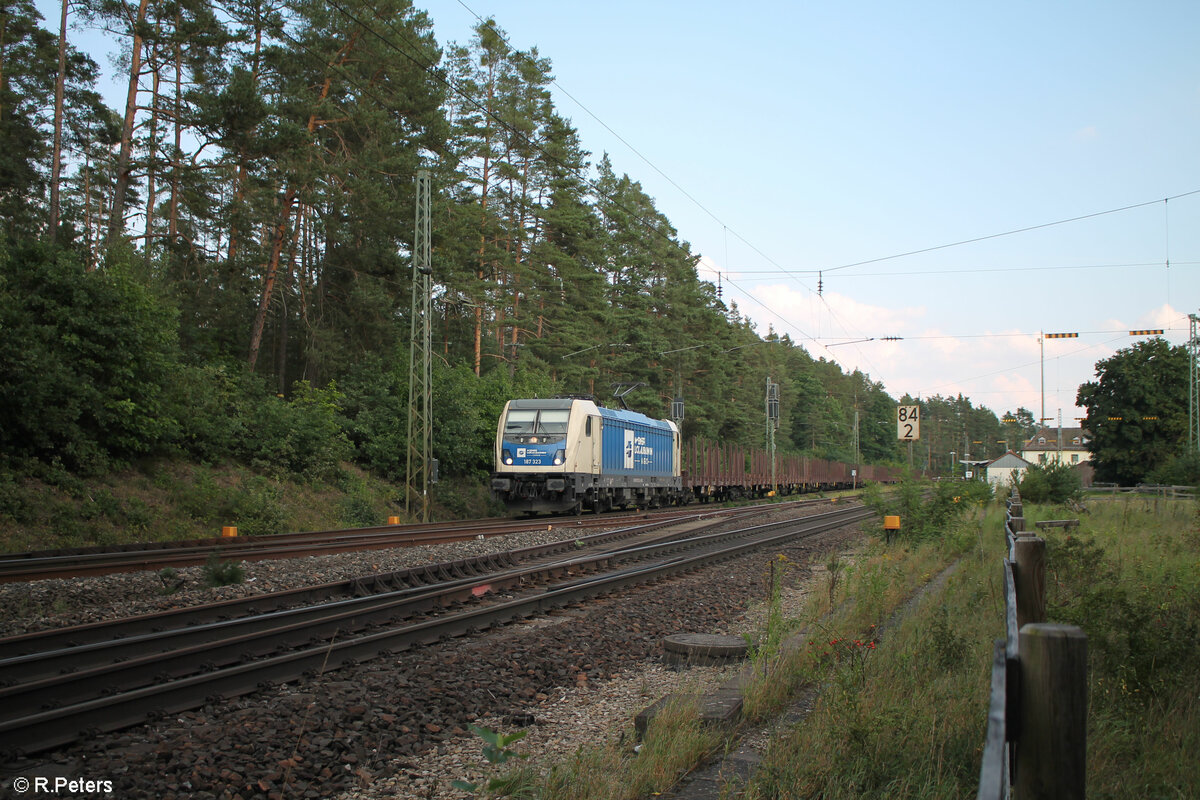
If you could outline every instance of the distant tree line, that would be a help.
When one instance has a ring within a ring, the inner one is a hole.
[[[415,171],[432,171],[436,454],[446,475],[478,476],[489,468],[496,415],[509,396],[582,392],[605,399],[614,383],[640,383],[627,400],[637,410],[664,417],[674,396],[686,400],[685,436],[762,445],[766,378],[781,384],[780,449],[848,461],[906,463],[944,473],[959,469],[948,453],[981,458],[1019,447],[1032,430],[1025,410],[1001,419],[965,398],[921,398],[924,441],[910,453],[896,441],[894,401],[876,380],[811,355],[786,335],[761,331],[696,275],[697,257],[636,180],[616,172],[606,154],[594,159],[550,97],[551,64],[535,50],[516,50],[491,20],[479,23],[470,42],[438,45],[428,15],[405,0],[323,2],[264,0],[64,0],[56,31],[47,30],[31,0],[19,0],[0,9],[0,411],[0,445],[9,471],[46,468],[93,474],[140,458],[176,455],[210,461],[230,459],[319,477],[349,458],[388,478],[403,477]],[[124,107],[108,109],[96,89],[100,68],[69,41],[78,28],[107,30],[120,44]]]

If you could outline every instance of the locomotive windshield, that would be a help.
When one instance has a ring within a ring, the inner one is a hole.
[[[505,421],[504,432],[505,438],[512,441],[527,442],[546,441],[553,438],[560,438],[566,435],[570,409],[520,409],[514,408],[509,410]]]

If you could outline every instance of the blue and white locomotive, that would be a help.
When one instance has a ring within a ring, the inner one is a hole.
[[[492,491],[510,510],[534,513],[541,511],[604,511],[614,507],[654,507],[682,499],[680,436],[678,427],[672,421],[656,420],[637,412],[602,408],[589,398],[568,397],[548,399],[518,399],[507,402],[499,421],[495,447],[496,470],[492,478]]]

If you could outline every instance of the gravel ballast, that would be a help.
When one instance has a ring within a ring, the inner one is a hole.
[[[665,694],[687,688],[702,691],[721,682],[731,667],[698,667],[676,672],[662,666],[662,638],[673,633],[692,632],[742,635],[756,629],[749,610],[766,595],[767,561],[780,551],[796,566],[789,578],[802,583],[809,563],[821,563],[829,551],[844,549],[857,532],[847,528],[813,542],[749,556],[693,574],[653,584],[479,636],[397,654],[155,721],[151,724],[94,738],[4,772],[8,775],[63,775],[114,782],[114,796],[178,798],[353,798],[462,797],[449,783],[455,778],[478,780],[486,774],[479,741],[465,730],[469,724],[529,731],[520,748],[540,764],[567,755],[581,745],[621,734],[636,713]],[[498,540],[247,564],[247,576],[255,582],[217,590],[186,589],[207,600],[296,586],[300,580],[317,583],[544,542],[558,538],[545,530]],[[68,607],[50,616],[26,615],[25,629],[100,619],[118,609],[121,616],[173,606],[187,596],[144,596],[159,582],[156,575],[129,574],[74,581],[45,581],[41,584],[70,584]],[[39,603],[53,602],[66,587],[26,586]],[[0,601],[9,602],[20,587],[5,586]],[[88,606],[88,596],[106,601]]]

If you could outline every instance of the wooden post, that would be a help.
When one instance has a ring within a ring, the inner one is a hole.
[[[1013,516],[1010,520],[1010,528],[1015,533],[1019,533],[1025,531],[1025,521],[1023,516]]]
[[[1015,795],[1023,800],[1083,800],[1086,796],[1087,637],[1077,626],[1053,624],[1031,624],[1021,628],[1019,640],[1020,664],[1020,733],[1017,741]]]
[[[1017,622],[1019,629],[1030,623],[1042,623],[1046,621],[1046,542],[1043,538],[1027,535],[1017,535],[1014,544],[1016,570]]]

